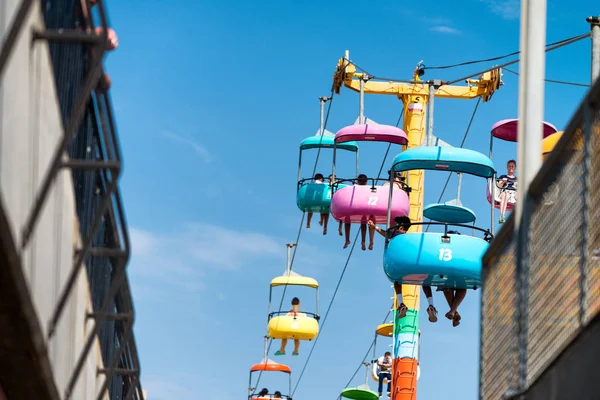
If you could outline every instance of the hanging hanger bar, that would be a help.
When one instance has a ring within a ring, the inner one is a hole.
[[[458,186],[456,199],[457,205],[460,205],[460,197],[461,189],[462,177],[462,173],[457,173],[458,177]]]
[[[359,105],[359,124],[364,124],[366,123],[366,119],[364,115],[364,86],[367,81],[369,81],[370,77],[368,75],[364,74],[360,77]]]
[[[268,339],[269,339],[268,335],[265,335],[264,338],[264,362],[266,365],[268,358]]]
[[[325,128],[324,117],[324,111],[325,103],[330,100],[331,100],[331,97],[319,97],[320,103],[320,130],[319,128],[320,135],[324,135]]]
[[[296,243],[288,243],[286,244],[287,248],[287,254],[286,271],[286,275],[289,275],[291,271],[290,256],[291,248],[295,247],[296,245]]]

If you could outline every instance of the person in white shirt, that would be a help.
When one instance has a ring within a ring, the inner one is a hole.
[[[392,374],[391,376],[392,368],[392,362],[391,353],[388,351],[381,357],[377,360],[378,370],[379,385],[378,389],[379,395],[381,398],[383,389],[383,380],[386,379],[388,380],[387,387],[388,397],[390,394],[391,388]]]
[[[267,388],[263,388],[258,394],[258,399],[264,400],[263,399],[267,400],[268,399],[270,400],[271,398],[268,394],[268,390]]]
[[[320,217],[319,225],[324,226],[323,234],[325,235],[327,232],[327,224],[329,216],[329,213],[322,213],[321,212]],[[316,173],[313,179],[313,183],[320,184],[324,184],[324,177],[321,173]],[[307,217],[307,228],[308,230],[311,226],[311,222],[313,214],[313,212],[308,212]]]

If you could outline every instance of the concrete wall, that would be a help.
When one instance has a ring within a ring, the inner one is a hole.
[[[0,84],[0,201],[3,205],[11,231],[21,257],[21,265],[42,332],[38,332],[45,343],[56,386],[62,398],[64,391],[91,325],[85,318],[86,312],[92,312],[91,301],[85,268],[81,268],[76,285],[71,294],[54,336],[48,341],[48,323],[60,293],[71,270],[74,246],[79,240],[75,210],[73,186],[70,171],[62,169],[52,186],[34,233],[27,246],[22,250],[21,237],[23,228],[63,130],[57,104],[54,82],[47,43],[43,41],[32,42],[32,29],[43,29],[39,2],[34,0],[34,6],[22,30]],[[94,399],[104,379],[103,375],[97,376],[97,368],[102,368],[99,343],[97,339],[89,354],[72,399]],[[0,0],[0,44],[4,39],[20,0]]]
[[[527,400],[568,400],[572,399],[583,400],[595,400],[600,398],[600,371],[597,366],[600,355],[600,315],[597,315],[583,330],[565,350],[528,389],[524,397]]]

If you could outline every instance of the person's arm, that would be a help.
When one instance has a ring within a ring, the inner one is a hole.
[[[381,234],[381,235],[385,237],[385,231],[379,227],[371,220],[368,221],[368,226],[370,227],[374,227],[375,231],[376,231]]]
[[[498,183],[500,187],[504,187],[505,186],[508,179],[509,178],[505,175],[501,175],[498,179]]]

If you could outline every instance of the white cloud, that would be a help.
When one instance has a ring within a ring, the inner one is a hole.
[[[440,17],[419,17],[420,21],[425,24],[432,25],[451,25],[452,23],[448,18]]]
[[[520,19],[520,9],[521,7],[520,0],[481,0],[487,4],[491,11],[502,18],[507,20],[516,19]]]
[[[169,400],[173,399],[184,400],[191,400],[197,398],[197,391],[169,381],[159,378],[154,378],[143,379],[142,383],[143,387],[148,393],[147,400]]]
[[[187,225],[179,231],[168,233],[155,233],[135,228],[130,228],[130,235],[132,247],[132,259],[130,264],[131,274],[153,281],[158,281],[183,288],[190,291],[197,291],[204,288],[203,278],[206,270],[212,268],[230,270],[235,270],[248,263],[270,257],[275,257],[280,259],[285,256],[285,251],[280,244],[270,237],[259,233],[227,228],[209,224],[196,223]]]
[[[209,151],[205,147],[193,140],[176,134],[172,132],[164,132],[163,136],[175,142],[188,146],[192,149],[202,158],[204,162],[208,164],[212,162],[213,158]]]
[[[216,379],[206,378],[206,376],[199,376],[179,371],[178,378],[185,382],[177,382],[173,379],[166,379],[162,377],[154,376],[142,376],[142,387],[148,392],[147,400],[197,400],[199,390],[203,393],[203,397],[208,399],[233,400],[234,397],[228,392],[227,388],[222,388],[215,386],[217,383]]]
[[[442,33],[453,34],[458,34],[461,32],[460,31],[454,28],[446,26],[440,25],[442,26],[437,26],[430,28],[430,31]]]

